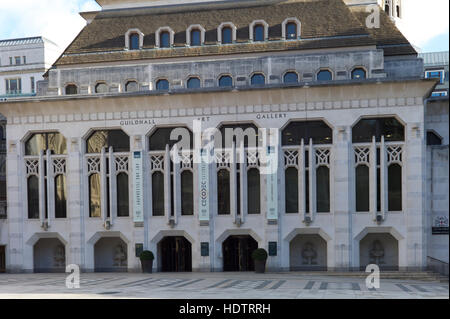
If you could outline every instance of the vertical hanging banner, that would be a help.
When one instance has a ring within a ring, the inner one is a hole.
[[[143,166],[142,151],[133,152],[133,162],[132,160],[133,170],[133,218],[135,223],[139,223],[144,222],[143,205]]]
[[[278,177],[277,179],[278,171],[278,164],[277,155],[274,146],[267,146],[266,163],[266,167],[267,189],[267,220],[278,220]]]
[[[209,151],[206,149],[201,149],[200,152],[199,177],[199,220],[204,222],[209,221],[210,217],[209,196]]]

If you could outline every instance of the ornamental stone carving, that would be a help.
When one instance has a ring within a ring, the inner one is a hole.
[[[311,242],[307,242],[304,246],[302,253],[303,264],[306,265],[316,265],[317,263],[317,252],[314,246]]]
[[[383,246],[379,240],[375,240],[372,245],[372,249],[370,251],[370,263],[379,265],[384,264],[384,261],[385,251]]]

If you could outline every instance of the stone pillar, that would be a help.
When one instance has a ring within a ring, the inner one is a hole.
[[[351,137],[351,127],[347,126],[343,126],[334,131],[334,145],[331,166],[334,167],[332,176],[330,173],[330,181],[334,186],[334,198],[331,199],[334,203],[334,238],[328,242],[328,268],[339,270],[347,270],[358,265],[359,261],[352,260],[352,255],[359,255],[357,254],[352,254],[352,204],[353,184],[351,179],[353,175],[354,165],[354,158]]]

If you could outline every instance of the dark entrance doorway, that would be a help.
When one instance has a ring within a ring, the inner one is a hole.
[[[161,265],[161,272],[192,272],[192,257],[191,244],[186,238],[182,237],[174,237],[166,237],[161,240],[159,244],[159,248]]]
[[[258,242],[248,235],[244,235],[242,236],[230,236],[224,241],[222,245],[223,259],[223,271],[254,271],[254,263],[251,255],[258,247]]]
[[[0,273],[6,272],[6,251],[5,246],[0,246]]]

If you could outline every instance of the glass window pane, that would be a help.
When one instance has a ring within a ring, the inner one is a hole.
[[[332,129],[323,121],[302,121],[300,122],[292,122],[283,130],[282,135],[282,146],[296,146],[301,145],[301,140],[303,139],[306,146],[311,138],[313,140],[313,144],[333,144]]]
[[[363,69],[361,68],[357,68],[352,71],[352,79],[365,79],[366,77],[366,71]]]
[[[126,83],[125,90],[127,92],[137,92],[139,89],[138,83],[135,81],[130,81]]]
[[[238,148],[242,142],[242,138],[244,143],[244,147],[256,147],[262,143],[262,139],[259,135],[259,130],[257,126],[253,124],[245,123],[240,124],[225,124],[220,127],[220,131],[222,140],[222,144],[216,143],[216,148],[232,148],[232,142],[235,142],[236,147]]]
[[[431,131],[428,131],[427,134],[427,145],[442,145],[442,139],[435,133]]]
[[[369,207],[369,198],[370,194],[369,189],[369,168],[365,165],[359,165],[356,169],[356,182],[355,180],[356,188],[356,212],[369,212],[370,208]]]
[[[332,75],[330,71],[326,70],[321,70],[323,71],[318,72],[317,76],[317,80],[320,81],[331,81],[332,79]]]
[[[248,189],[248,214],[260,214],[260,174],[258,169],[254,168],[253,168],[248,171],[248,173],[247,177],[248,181],[247,185]]]
[[[201,85],[200,80],[201,79],[195,78],[190,78],[187,82],[187,88],[191,89],[200,88]]]
[[[182,141],[183,137],[185,139],[189,138],[190,149],[193,149],[193,133],[189,129],[182,127],[178,128],[184,132],[186,136],[178,136],[176,140],[169,139],[173,130],[178,129],[175,127],[169,127],[167,128],[159,128],[150,136],[149,141],[149,146],[150,150],[155,151],[164,151],[168,144],[170,149],[177,143]],[[189,136],[188,138],[187,133]]]
[[[297,73],[293,72],[289,72],[284,75],[284,83],[298,83],[298,77]]]
[[[87,143],[87,153],[101,153],[102,148],[106,146],[107,150],[112,146],[114,152],[130,152],[130,142],[129,137],[126,133],[121,130],[106,130],[104,131],[96,131],[88,138]]]
[[[397,164],[391,164],[388,169],[388,211],[402,211],[402,167]]]
[[[164,176],[162,172],[155,172],[152,176],[152,200],[153,216],[163,216],[165,215],[164,206]]]
[[[132,34],[130,37],[130,49],[132,50],[136,50],[140,48],[139,41],[139,35],[137,34]]]
[[[25,154],[28,155],[34,156],[38,156],[41,150],[45,150],[46,148],[46,138],[45,134],[33,134],[31,138],[29,138],[25,144]]]
[[[254,28],[254,34],[253,32],[254,41],[263,41],[265,40],[264,33],[264,26],[262,25],[256,25]]]
[[[254,74],[251,79],[251,85],[264,85],[265,83],[265,76],[262,74]]]
[[[236,174],[236,187],[237,185],[236,194],[237,194],[236,196],[237,214],[238,215],[242,214],[241,213],[241,195],[240,188],[241,190],[240,175],[240,171],[237,171]],[[239,164],[236,165],[239,166]]]
[[[160,47],[162,48],[166,48],[170,47],[170,36],[169,32],[164,32],[160,33]]]
[[[120,217],[125,217],[129,216],[129,189],[128,174],[122,172],[117,175],[117,215]]]
[[[77,86],[75,85],[67,85],[65,89],[66,95],[74,95],[78,93]]]
[[[167,80],[163,79],[162,80],[158,80],[156,84],[156,89],[159,90],[169,90],[169,82]]]
[[[218,187],[217,191],[218,199],[218,215],[227,215],[231,213],[230,206],[230,174],[228,170],[220,170],[217,174],[217,183]]]
[[[286,209],[286,213],[299,213],[299,207],[298,184],[298,171],[295,167],[291,167],[285,170],[285,195]]]
[[[229,76],[222,76],[219,80],[219,86],[222,87],[232,87],[233,83],[232,82],[232,78]]]
[[[89,177],[89,210],[90,212],[89,216],[92,217],[101,217],[101,194],[100,179],[100,175],[97,173],[93,174]]]
[[[384,136],[386,142],[399,141],[404,141],[404,127],[397,119],[393,118],[377,118],[373,119],[362,119],[353,127],[352,132],[352,137],[353,143],[367,143],[372,141],[372,137],[375,136],[377,142],[381,142],[381,136]]]
[[[305,186],[305,212],[308,213],[310,212],[309,197],[309,170],[306,170],[305,168]],[[305,157],[308,158],[308,152],[305,152]],[[305,166],[307,167],[308,165],[305,160]]]
[[[45,152],[48,148],[53,154],[57,154],[61,155],[67,153],[67,149],[66,140],[64,136],[59,133],[38,133],[32,135],[25,143],[25,155],[38,156],[41,150]]]
[[[68,153],[67,152],[67,146],[65,137],[62,134],[58,133],[47,133],[47,149],[49,149],[52,153],[53,154],[59,154],[59,155]]]
[[[58,218],[66,218],[67,216],[67,196],[66,181],[66,177],[63,175],[59,175],[55,177],[55,217]]]
[[[294,23],[288,23],[286,26],[286,39],[296,39],[297,37],[297,25]]]
[[[231,44],[232,42],[232,29],[229,27],[224,27],[222,30],[222,44]]]
[[[330,181],[329,168],[325,166],[319,166],[316,171],[316,198],[317,212],[320,213],[330,212]]]
[[[184,171],[181,175],[181,197],[182,215],[192,215],[194,214],[193,203],[194,198],[193,191],[194,186],[193,183],[193,175],[191,171]]]
[[[31,219],[39,219],[39,180],[37,176],[29,176],[27,182],[27,186],[28,208],[28,218]]]
[[[201,34],[200,30],[192,30],[191,33],[191,46],[200,46],[201,44]]]

